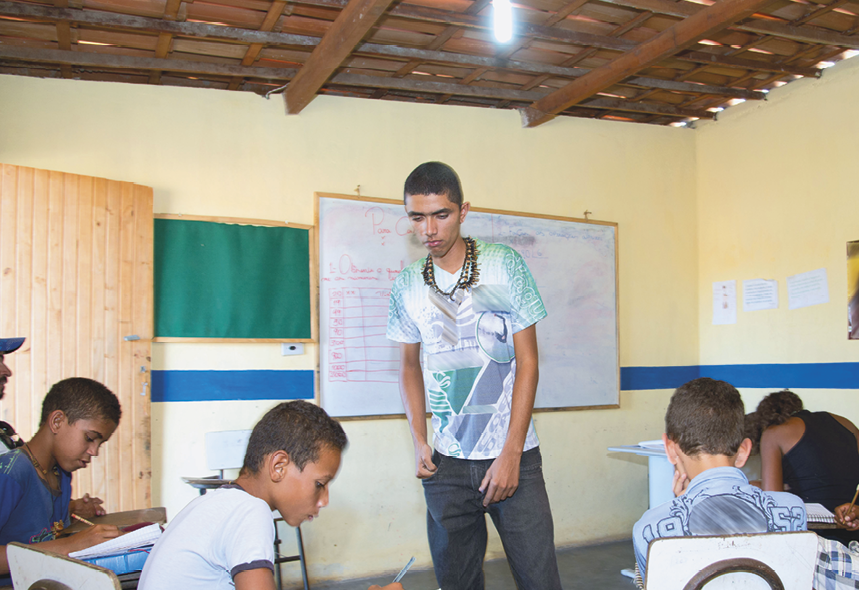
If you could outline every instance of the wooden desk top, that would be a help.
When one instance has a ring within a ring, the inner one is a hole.
[[[165,524],[167,520],[166,508],[162,507],[151,508],[113,513],[89,519],[93,524],[106,524],[118,526],[127,526],[143,522],[149,522]],[[73,519],[72,524],[64,530],[64,533],[73,534],[88,528],[88,525]]]

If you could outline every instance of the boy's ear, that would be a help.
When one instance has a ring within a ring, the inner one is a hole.
[[[738,468],[743,467],[746,463],[751,453],[753,445],[752,441],[748,438],[745,438],[742,442],[734,459],[734,466]]]
[[[57,433],[64,422],[67,422],[67,418],[65,414],[62,410],[58,409],[50,413],[48,417],[47,424],[53,434],[57,434]]]
[[[677,465],[679,461],[677,450],[677,444],[669,438],[666,433],[663,433],[662,438],[665,448],[667,457],[670,463],[674,465]]]
[[[272,481],[279,482],[286,476],[287,470],[290,463],[289,455],[283,450],[279,450],[270,454],[266,463],[268,467],[270,477]]]

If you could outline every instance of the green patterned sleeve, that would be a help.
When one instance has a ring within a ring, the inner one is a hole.
[[[514,334],[536,323],[546,317],[547,313],[535,281],[527,265],[521,255],[511,248],[507,255],[506,266],[509,272],[510,282],[511,316]]]

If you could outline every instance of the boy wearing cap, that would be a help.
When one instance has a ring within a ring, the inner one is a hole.
[[[0,399],[4,397],[6,383],[13,373],[5,363],[5,356],[19,349],[25,340],[25,338],[0,338]],[[0,450],[0,454],[6,453],[24,444],[20,439],[12,426],[6,422],[0,420]]]

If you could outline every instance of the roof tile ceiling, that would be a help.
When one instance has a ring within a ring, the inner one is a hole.
[[[56,0],[52,3],[0,0],[0,74],[211,88],[267,94],[282,93],[289,113],[299,113],[317,94],[520,110],[522,125],[535,128],[559,115],[680,126],[696,119],[713,119],[718,111],[738,101],[765,99],[767,90],[798,78],[819,76],[825,66],[851,55],[859,48],[859,0],[837,0],[827,3],[805,0],[520,0],[514,4],[514,39],[502,44],[493,40],[491,0],[204,0]]]

